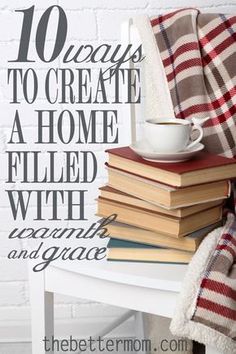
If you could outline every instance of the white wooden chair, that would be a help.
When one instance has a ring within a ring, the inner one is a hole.
[[[95,335],[95,339],[98,335],[105,335],[132,315],[136,316],[136,334],[138,338],[144,338],[141,312],[145,312],[159,315],[169,317],[173,315],[174,308],[185,270],[185,266],[181,265],[136,264],[128,263],[110,263],[103,261],[92,265],[84,266],[79,263],[62,261],[48,267],[45,271],[38,273],[31,272],[30,281],[30,295],[32,315],[32,354],[45,354],[42,340],[45,336],[49,338],[53,335],[53,294],[57,293],[122,307],[131,310],[119,318],[112,324]]]
[[[45,271],[38,273],[34,273],[31,269],[29,278],[30,286],[30,294],[32,321],[32,354],[45,354],[44,347],[43,338],[52,336],[54,332],[53,299],[54,293],[62,294],[122,307],[127,309],[127,312],[119,318],[112,324],[101,330],[97,335],[104,335],[110,332],[114,328],[126,320],[131,316],[135,315],[136,331],[137,338],[144,338],[141,312],[145,312],[171,318],[173,313],[186,269],[185,265],[174,265],[115,262],[102,261],[86,265],[79,262],[69,262],[57,261],[52,263]],[[139,38],[131,20],[122,26],[122,37],[123,43],[138,43]],[[135,131],[134,127],[135,113],[134,107],[126,105],[124,114],[129,117],[131,123],[130,128],[125,131],[126,136],[125,140],[129,144],[131,140],[135,140]],[[218,354],[213,348],[207,347],[206,354]],[[32,269],[31,263],[29,268]]]

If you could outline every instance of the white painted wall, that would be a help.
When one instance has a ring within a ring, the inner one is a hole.
[[[21,26],[21,16],[15,14],[14,9],[27,8],[35,4],[37,18],[48,5],[57,3],[66,9],[69,22],[68,42],[88,41],[94,44],[101,42],[116,42],[120,37],[120,23],[131,16],[145,12],[150,15],[155,15],[183,7],[198,7],[205,11],[214,12],[236,12],[236,0],[117,0],[42,0],[38,1],[24,0],[0,0],[0,126],[1,130],[0,137],[0,189],[1,193],[0,202],[0,323],[0,342],[1,340],[1,328],[10,328],[12,323],[21,323],[28,324],[30,319],[28,295],[27,268],[25,262],[12,262],[5,258],[9,249],[13,247],[14,243],[8,244],[7,239],[7,233],[13,228],[11,215],[8,205],[8,201],[4,192],[6,175],[6,157],[4,153],[12,122],[12,116],[13,108],[8,105],[9,91],[6,82],[6,73],[7,61],[17,50],[18,41],[20,34],[18,30]],[[115,317],[121,310],[112,307],[75,299],[70,299],[57,295],[56,318],[62,320],[63,319],[94,318]],[[102,146],[95,146],[100,163],[99,178],[91,191],[87,210],[93,220],[95,208],[94,198],[97,194],[97,185],[104,183],[105,174],[102,167],[105,157]],[[29,142],[35,131],[35,125],[31,118],[31,107],[22,107],[26,113],[23,119],[23,123]],[[18,241],[15,241],[15,248],[21,247]],[[15,337],[13,332],[4,335]],[[40,100],[38,105],[48,105]],[[121,116],[121,130],[124,122]],[[28,145],[29,150],[32,145]]]

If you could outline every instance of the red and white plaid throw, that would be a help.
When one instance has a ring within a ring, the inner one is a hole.
[[[236,16],[217,14],[201,14],[197,9],[185,9],[152,19],[151,23],[166,75],[176,117],[185,119],[193,117],[202,118],[211,117],[204,125],[204,143],[208,151],[230,157],[236,157]],[[175,319],[175,332],[179,335],[183,334],[206,344],[214,344],[224,351],[236,353],[236,223],[235,214],[230,213],[225,227],[212,244],[209,240],[203,243],[199,251],[206,264],[196,255],[202,263],[199,277],[193,276],[200,282],[194,290],[193,303],[189,306],[191,315],[189,319],[191,331],[186,331],[178,325]],[[205,252],[204,247],[208,246],[214,247]]]

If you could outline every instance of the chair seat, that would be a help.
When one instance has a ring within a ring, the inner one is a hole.
[[[174,264],[143,263],[119,262],[115,262],[103,260],[98,262],[75,262],[77,261],[70,262],[56,261],[50,266],[52,267],[61,269],[65,271],[71,272],[86,276],[118,283],[131,285],[148,288],[170,291],[179,292],[181,288],[181,284],[183,280],[187,267],[186,265]]]

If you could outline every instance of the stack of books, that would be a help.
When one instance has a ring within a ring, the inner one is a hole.
[[[230,196],[230,179],[236,178],[236,160],[202,152],[193,159],[185,162],[177,163],[158,163],[145,160],[139,156],[128,147],[107,150],[110,159],[106,165],[108,170],[108,185],[101,187],[98,202],[98,215],[104,217],[116,214],[116,221],[106,226],[111,239],[108,244],[108,260],[144,262],[188,263],[204,237],[212,230],[222,225],[222,211],[224,200]]]

